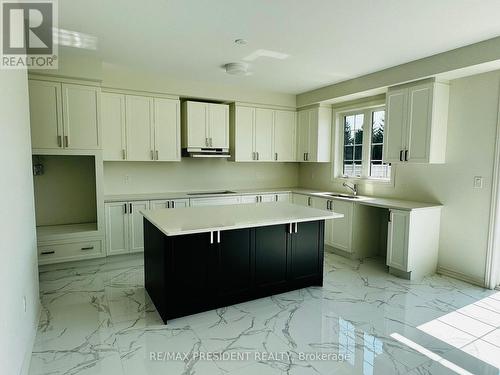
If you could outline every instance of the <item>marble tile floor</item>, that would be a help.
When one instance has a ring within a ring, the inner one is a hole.
[[[241,375],[246,374],[273,375],[388,374],[500,374],[500,293],[484,289],[453,279],[436,275],[419,282],[411,282],[388,275],[382,259],[349,260],[326,252],[324,286],[304,289],[223,308],[169,321],[169,325],[163,325],[144,288],[143,263],[142,256],[135,255],[41,267],[40,286],[42,312],[32,358],[30,374],[134,375],[215,374]]]

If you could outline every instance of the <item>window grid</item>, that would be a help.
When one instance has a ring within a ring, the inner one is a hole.
[[[344,153],[343,174],[347,176],[361,176],[362,171],[363,149],[363,130],[364,116],[363,112],[362,113],[344,116]]]
[[[370,168],[369,175],[371,178],[386,179],[390,179],[390,164],[384,163],[382,159],[383,151],[383,143],[385,119],[385,110],[374,110],[371,114],[371,139]]]

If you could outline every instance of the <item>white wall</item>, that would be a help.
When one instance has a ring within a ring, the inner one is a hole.
[[[451,81],[448,134],[447,141],[446,164],[440,165],[414,165],[396,166],[395,188],[375,185],[361,187],[360,192],[366,194],[395,197],[412,200],[440,202],[444,204],[441,226],[439,266],[465,275],[479,282],[484,280],[490,205],[495,141],[499,97],[500,71],[496,71]],[[321,165],[301,164],[299,185],[314,188],[344,190],[340,184],[331,182],[331,164]],[[484,176],[484,189],[473,189],[473,176]]]
[[[27,370],[29,363],[24,360],[29,359],[38,321],[39,302],[38,295],[38,281],[33,184],[31,169],[31,148],[29,122],[27,77],[25,71],[11,70],[0,70],[0,158],[3,162],[0,184],[0,250],[2,261],[0,265],[1,304],[0,313],[0,374],[19,374]],[[27,312],[23,306],[23,296],[27,297]]]
[[[182,162],[104,162],[104,188],[105,194],[152,193],[172,191],[226,189],[241,189],[296,186],[298,182],[298,165],[294,163],[236,163],[225,160],[182,158]],[[125,182],[128,175],[128,183]]]

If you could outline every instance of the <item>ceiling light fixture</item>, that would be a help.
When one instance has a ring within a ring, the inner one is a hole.
[[[240,62],[235,62],[231,63],[228,63],[224,65],[224,66],[226,73],[233,75],[249,75],[248,68],[248,64]]]

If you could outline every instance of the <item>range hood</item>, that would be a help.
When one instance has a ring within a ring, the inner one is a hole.
[[[182,150],[182,155],[187,157],[200,158],[230,158],[229,149],[225,148],[186,148]]]

